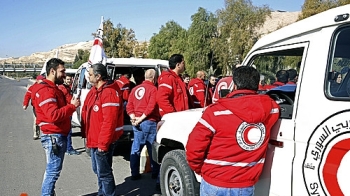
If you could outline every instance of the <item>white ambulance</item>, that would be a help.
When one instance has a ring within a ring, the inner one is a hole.
[[[139,71],[142,70],[142,73],[148,69],[156,69],[156,78],[160,75],[161,71],[168,68],[168,60],[153,59],[131,58],[107,58],[106,66],[107,66],[108,75],[110,80],[117,80],[120,76],[121,72],[125,72],[125,70],[132,75],[131,76],[130,80],[133,81],[135,71]],[[87,94],[92,87],[88,80],[88,76],[87,76],[89,64],[86,62],[79,67],[75,74],[74,80],[72,86],[72,90],[73,96],[79,97],[81,102],[81,106],[83,105]],[[125,112],[124,117],[124,133],[120,140],[121,141],[130,141],[133,139],[133,135],[132,126],[129,117]],[[80,127],[81,117],[81,107],[78,107],[76,112],[72,115],[72,127]]]
[[[285,88],[279,88],[266,92],[281,105],[281,116],[271,132],[263,173],[255,187],[255,196],[277,195],[281,196],[330,195],[335,196],[350,195],[349,177],[350,171],[350,76],[350,24],[349,16],[350,5],[345,5],[319,14],[297,22],[264,36],[255,44],[241,64],[247,66],[255,66],[264,77],[266,83],[272,83],[275,79],[276,71],[294,68],[298,71],[298,78],[295,85],[290,85]],[[201,116],[203,109],[196,109],[181,112],[168,114],[164,116],[158,126],[158,132],[157,139],[153,146],[153,159],[161,163],[161,183],[162,195],[198,195],[198,189],[201,177],[193,173],[188,166],[185,157],[185,148],[189,134]],[[252,137],[262,137],[260,134]]]

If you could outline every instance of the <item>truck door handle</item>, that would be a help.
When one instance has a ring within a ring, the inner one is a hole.
[[[283,142],[271,139],[269,140],[269,144],[270,144],[277,147],[282,148],[284,147],[284,143]]]

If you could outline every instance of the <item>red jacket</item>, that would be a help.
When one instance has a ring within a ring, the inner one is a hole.
[[[198,78],[193,78],[195,79],[191,79],[188,86],[189,92],[193,101],[195,107],[198,108],[204,107],[204,105],[207,106],[212,103],[211,97],[211,93],[205,90],[207,89],[205,84],[203,80]],[[206,101],[205,99],[206,96]]]
[[[228,95],[226,99],[221,99],[216,103],[211,105],[207,108],[189,136],[186,148],[186,154],[189,165],[196,173],[201,174],[205,181],[216,186],[230,188],[239,188],[252,186],[257,182],[262,171],[265,159],[271,129],[279,117],[279,105],[267,95],[258,94],[254,91],[244,90],[236,90]]]
[[[176,73],[171,70],[166,70],[168,71],[163,71],[158,80],[157,103],[158,103],[160,115],[162,116],[165,114],[173,112],[186,110],[193,107],[192,102],[187,89],[182,79]]]
[[[69,86],[65,84],[60,84],[62,85],[58,85],[58,87],[63,93],[65,97],[67,103],[70,103],[72,98],[73,97],[71,93],[70,86]]]
[[[146,117],[147,120],[151,120],[156,122],[160,120],[159,108],[156,102],[156,97],[157,89],[153,83],[149,81],[146,80],[141,84],[132,89],[131,93],[130,94],[126,108],[126,110],[129,115],[134,113],[136,117],[141,117],[143,113],[144,114],[148,117]]]
[[[107,152],[110,144],[116,141],[122,135],[123,131],[122,126],[120,126],[120,122],[123,121],[123,108],[121,99],[119,95],[120,92],[117,84],[113,83],[109,83],[105,82],[98,90],[94,87],[90,89],[89,93],[87,95],[82,109],[82,113],[81,117],[82,121],[82,136],[87,138],[87,147],[92,148],[99,148]]]
[[[27,107],[29,103],[30,99],[31,101],[31,96],[34,86],[38,84],[36,83],[33,84],[28,88],[26,93],[25,94],[23,102],[23,106],[26,106]],[[31,104],[32,105],[33,105],[32,101]]]
[[[43,82],[33,87],[31,99],[36,111],[36,123],[44,134],[61,134],[67,136],[71,128],[71,122],[70,118],[76,109],[76,107],[69,103],[67,104],[64,96],[62,92],[54,83],[47,79],[43,79]]]
[[[127,101],[130,93],[130,83],[129,79],[124,76],[122,76],[117,80],[116,80],[118,84],[120,91],[121,89],[122,95],[122,99],[125,101]]]
[[[216,86],[215,90],[213,94],[212,101],[214,103],[218,101],[220,97],[219,96],[219,91],[222,89],[229,89],[232,85],[233,87],[233,80],[231,76],[227,76],[229,77],[225,77],[219,80]]]
[[[274,84],[269,85],[265,85],[264,87],[265,89],[263,90],[269,90],[275,88],[279,86],[282,86],[286,84],[281,82],[275,81],[277,82],[272,83]]]

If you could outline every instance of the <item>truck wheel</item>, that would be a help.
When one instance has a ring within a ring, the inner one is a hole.
[[[195,196],[199,195],[199,183],[197,182],[193,172],[188,165],[185,154],[185,150],[174,150],[167,153],[164,157],[161,164],[160,175],[160,179],[161,189],[162,195],[173,196]]]

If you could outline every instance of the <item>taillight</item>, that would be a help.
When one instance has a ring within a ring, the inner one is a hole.
[[[165,121],[166,120],[162,120],[158,122],[157,125],[157,133],[161,127]]]

